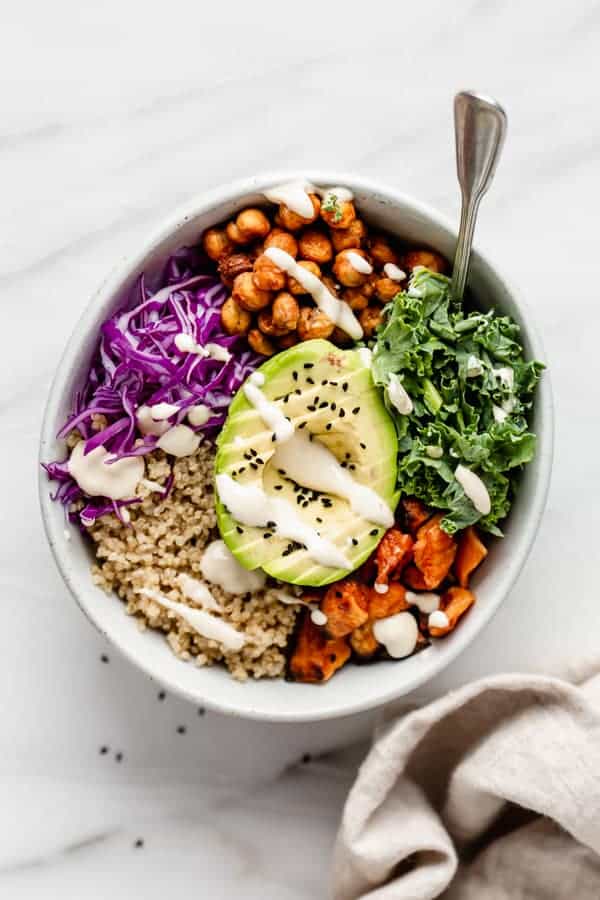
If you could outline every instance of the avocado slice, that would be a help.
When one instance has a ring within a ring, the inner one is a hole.
[[[242,387],[232,401],[227,419],[217,440],[216,475],[227,475],[241,486],[258,486],[270,497],[289,502],[298,516],[341,552],[348,562],[343,568],[321,564],[308,554],[306,547],[281,536],[265,523],[262,527],[247,526],[235,520],[217,496],[217,523],[223,539],[239,562],[248,569],[262,568],[273,577],[289,583],[311,586],[325,585],[348,575],[368,558],[387,529],[360,515],[347,499],[325,491],[313,490],[295,482],[278,463],[278,443],[273,432],[247,398]],[[264,379],[260,391],[294,424],[295,434],[310,442],[318,442],[335,456],[345,471],[358,483],[371,489],[393,513],[397,502],[397,432],[360,351],[343,351],[323,339],[301,343],[271,358],[257,370]]]

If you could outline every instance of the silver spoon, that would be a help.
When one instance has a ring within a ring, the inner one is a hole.
[[[456,300],[462,299],[468,272],[474,229],[480,201],[492,182],[506,133],[507,116],[500,104],[492,98],[470,91],[457,93],[454,102],[454,112],[457,172],[462,194],[461,218],[452,274],[451,293]]]

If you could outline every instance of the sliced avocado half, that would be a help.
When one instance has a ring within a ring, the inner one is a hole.
[[[335,568],[321,565],[308,555],[306,548],[278,535],[273,528],[247,526],[234,519],[217,496],[217,521],[222,537],[239,562],[248,569],[262,568],[273,577],[294,584],[316,586],[324,585],[345,577],[368,558],[385,532],[385,527],[376,525],[355,513],[347,500],[329,493],[320,493],[299,485],[278,468],[276,458],[277,442],[255,407],[247,400],[242,386],[231,403],[228,416],[217,441],[216,475],[226,474],[240,484],[258,486],[269,495],[289,502],[300,517],[341,551],[349,562],[349,568]],[[357,482],[374,490],[393,512],[397,503],[397,440],[395,427],[373,382],[370,370],[357,350],[343,351],[323,339],[301,343],[271,358],[257,370],[265,378],[260,390],[294,425],[296,432],[325,445]]]

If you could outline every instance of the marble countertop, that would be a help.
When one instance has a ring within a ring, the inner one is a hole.
[[[240,722],[198,709],[169,695],[160,700],[156,686],[112,652],[72,603],[55,569],[43,536],[36,498],[36,453],[41,414],[54,368],[73,324],[110,267],[174,206],[210,186],[268,168],[331,167],[376,176],[458,217],[451,115],[452,95],[459,88],[475,87],[498,96],[509,112],[509,136],[494,188],[482,207],[478,235],[500,263],[510,269],[535,311],[551,364],[557,415],[555,469],[547,511],[531,559],[501,610],[473,647],[410,701],[419,702],[488,672],[558,668],[597,649],[600,610],[597,594],[598,393],[600,308],[595,275],[600,199],[597,35],[600,13],[596,3],[528,4],[512,15],[509,4],[479,2],[400,4],[332,4],[305,2],[295,18],[280,4],[234,0],[220,8],[175,0],[166,8],[125,0],[88,4],[59,0],[51,5],[27,2],[0,11],[0,68],[7,90],[0,127],[2,343],[0,415],[2,471],[0,578],[5,615],[0,637],[2,723],[0,729],[0,894],[9,898],[158,898],[180,887],[210,898],[313,898],[325,896],[329,856],[343,799],[364,748],[339,750],[370,734],[373,714],[299,728]]]

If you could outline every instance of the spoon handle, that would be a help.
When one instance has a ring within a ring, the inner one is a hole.
[[[474,229],[480,200],[489,187],[496,169],[506,132],[507,124],[506,113],[496,100],[471,91],[464,91],[456,95],[454,102],[454,111],[457,172],[462,194],[461,220],[454,261],[451,289],[452,296],[458,300],[462,299],[468,272]]]

